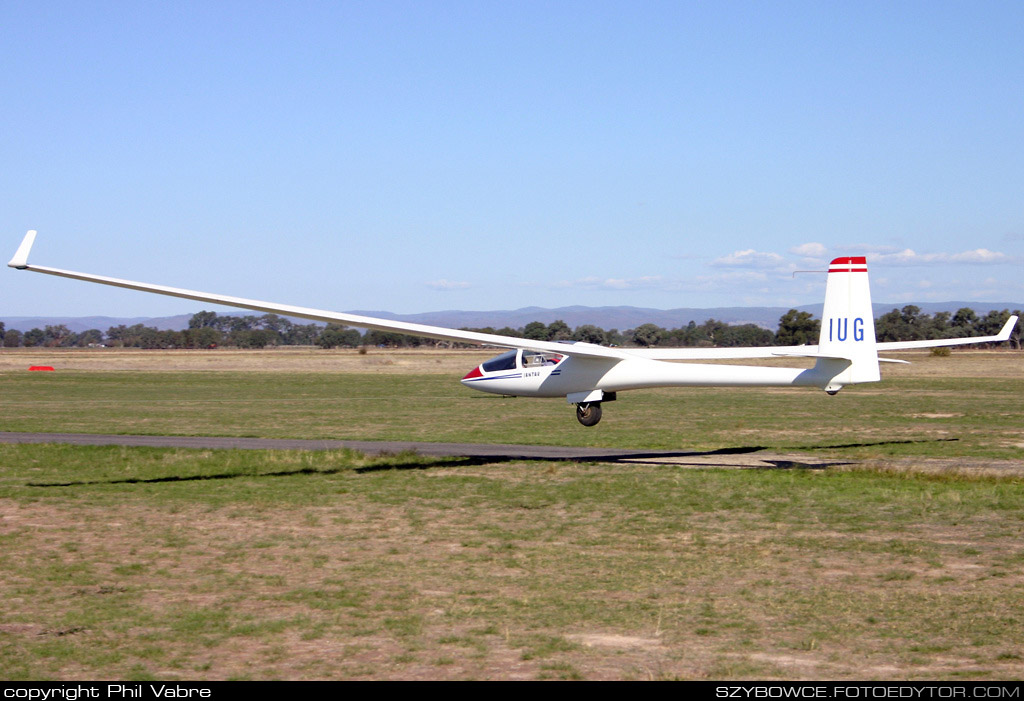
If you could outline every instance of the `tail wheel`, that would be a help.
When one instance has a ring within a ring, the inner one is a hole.
[[[588,403],[580,403],[576,405],[576,410],[577,420],[584,426],[594,426],[601,420],[602,412],[601,402],[590,402]]]

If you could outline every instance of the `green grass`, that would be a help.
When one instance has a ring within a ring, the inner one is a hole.
[[[606,405],[604,421],[592,429],[580,427],[565,401],[509,398],[480,394],[462,387],[451,376],[434,374],[310,374],[277,372],[133,373],[70,371],[51,374],[10,373],[0,376],[0,426],[9,431],[116,433],[542,444],[609,447],[707,450],[760,446],[778,449],[822,451],[859,458],[928,455],[1019,459],[1020,455],[1024,378],[896,378],[882,384],[848,388],[834,398],[813,390],[682,388],[623,393],[619,401]]]
[[[1019,641],[1024,637],[1024,487],[1021,476],[1024,377],[932,374],[923,374],[845,390],[834,398],[812,390],[670,389],[621,394],[595,429],[578,426],[566,402],[482,396],[435,372],[382,374],[74,371],[0,374],[0,425],[4,430],[521,443],[708,451],[763,447],[833,464],[804,470],[798,457],[773,469],[723,470],[647,464],[493,463],[402,454],[370,458],[348,451],[227,451],[0,444],[0,679],[332,679],[365,678],[691,679],[695,678],[1002,679],[1024,677]],[[932,368],[966,368],[969,359],[955,356]]]
[[[1024,584],[1018,566],[1024,556],[1024,494],[1020,478],[903,475],[871,470],[678,470],[652,466],[505,464],[482,466],[404,456],[369,459],[347,452],[214,451],[41,445],[0,446],[0,503],[5,511],[0,553],[0,676],[10,679],[67,678],[496,678],[514,669],[530,678],[693,678],[707,675],[874,678],[1008,678],[1024,672],[1015,651],[1024,629]]]

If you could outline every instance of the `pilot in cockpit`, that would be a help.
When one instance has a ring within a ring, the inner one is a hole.
[[[522,356],[522,363],[524,368],[534,367],[555,365],[564,357],[558,354],[524,350]]]

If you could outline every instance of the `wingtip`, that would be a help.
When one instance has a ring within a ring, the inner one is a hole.
[[[29,230],[23,239],[13,258],[9,262],[7,266],[18,269],[25,269],[28,267],[27,262],[28,256],[37,234],[36,230]]]
[[[1006,322],[999,335],[1002,340],[1008,340],[1012,331],[1018,320],[1018,316],[1012,315]]]

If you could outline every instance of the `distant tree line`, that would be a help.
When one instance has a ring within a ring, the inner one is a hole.
[[[140,324],[109,327],[105,333],[96,328],[75,334],[63,324],[25,331],[7,330],[0,321],[0,341],[4,347],[83,347],[110,346],[155,349],[203,349],[224,346],[254,348],[282,345],[318,346],[325,348],[371,346],[378,347],[452,346],[456,344],[395,333],[370,330],[363,333],[339,324],[299,324],[274,314],[220,316],[211,311],[203,311],[191,316],[188,329],[180,331],[160,330]],[[604,345],[644,347],[728,347],[817,344],[821,322],[808,313],[791,309],[780,318],[777,330],[773,332],[754,324],[731,325],[711,318],[701,324],[691,321],[684,327],[668,329],[649,323],[623,331],[586,324],[573,329],[560,319],[547,325],[536,320],[520,328],[463,328],[467,330],[546,341],[579,341]],[[961,308],[956,313],[940,312],[930,316],[912,304],[885,313],[874,321],[878,341],[896,341],[954,338],[997,334],[1011,314],[1010,310],[994,311],[980,317],[970,308]],[[1019,323],[1006,346],[1021,350],[1021,327]],[[1022,316],[1020,309],[1011,313]]]
[[[809,313],[790,309],[780,319],[775,333],[754,324],[731,325],[714,319],[708,319],[702,325],[692,321],[685,327],[666,329],[653,324],[646,324],[621,332],[615,329],[607,331],[592,325],[584,325],[572,330],[561,320],[545,325],[540,322],[532,322],[521,329],[474,328],[469,330],[550,341],[567,340],[583,341],[607,345],[646,347],[725,347],[817,344],[821,322]],[[941,339],[997,334],[1011,315],[1010,310],[992,311],[980,317],[970,308],[962,308],[954,314],[939,312],[934,315],[924,314],[918,306],[908,305],[899,310],[895,309],[875,319],[877,341]],[[1021,346],[1021,324],[1017,324],[1006,346],[1020,350]],[[1021,310],[1014,310],[1012,314],[1022,316]]]

